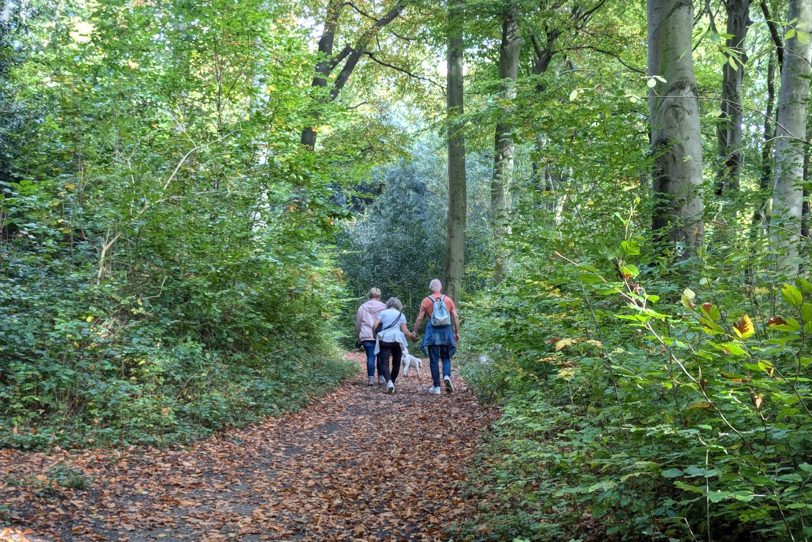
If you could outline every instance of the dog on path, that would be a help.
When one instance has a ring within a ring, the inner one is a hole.
[[[422,360],[410,354],[408,350],[404,350],[402,358],[402,365],[401,369],[404,377],[408,376],[410,369],[414,368],[416,371],[419,378],[420,376],[420,370],[422,366]]]

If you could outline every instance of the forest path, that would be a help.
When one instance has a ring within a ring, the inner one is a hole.
[[[365,370],[300,412],[268,419],[247,428],[229,430],[174,451],[139,447],[117,450],[56,451],[49,454],[0,450],[0,510],[31,540],[112,540],[125,541],[172,540],[319,540],[441,540],[445,527],[464,518],[472,509],[462,496],[462,484],[482,432],[494,418],[494,412],[480,405],[464,385],[451,395],[433,396],[424,392],[431,382],[426,362],[420,377],[399,378],[397,394],[388,396],[377,386],[367,387]],[[66,489],[51,482],[47,473],[59,463],[79,470],[92,480],[89,490]],[[347,354],[361,366],[361,355]]]

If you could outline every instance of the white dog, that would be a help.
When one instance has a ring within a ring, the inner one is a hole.
[[[420,370],[422,366],[422,360],[410,354],[406,348],[403,353],[402,360],[402,373],[404,377],[408,376],[409,370],[413,367],[417,372],[418,377],[420,377]]]

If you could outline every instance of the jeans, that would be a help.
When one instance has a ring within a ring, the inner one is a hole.
[[[440,387],[440,378],[439,361],[442,357],[442,370],[443,376],[451,377],[451,366],[450,345],[429,345],[428,350],[432,379],[434,387]]]
[[[380,345],[378,361],[378,374],[384,376],[387,382],[391,380],[394,383],[398,377],[401,366],[402,356],[402,348],[400,343],[394,342],[393,343],[380,341]],[[391,371],[390,370],[390,357],[392,362]]]
[[[375,377],[376,360],[375,353],[374,354],[375,349],[376,341],[372,340],[361,341],[366,354],[367,360],[367,369],[368,377]]]

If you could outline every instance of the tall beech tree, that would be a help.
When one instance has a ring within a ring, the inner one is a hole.
[[[805,148],[807,133],[807,103],[809,95],[810,62],[812,62],[812,46],[809,41],[812,30],[812,3],[807,0],[790,0],[787,20],[792,23],[785,34],[784,50],[776,129],[776,135],[771,232],[780,270],[788,274],[794,274],[798,271],[799,242],[803,204],[803,182]]]
[[[510,208],[510,187],[512,183],[514,164],[514,144],[510,117],[512,113],[510,105],[516,96],[516,85],[521,47],[521,38],[519,32],[519,11],[515,0],[510,0],[505,7],[502,16],[502,28],[499,63],[500,94],[505,106],[501,108],[496,124],[494,150],[494,166],[491,187],[492,227],[496,249],[496,257],[494,265],[494,278],[498,283],[505,270],[507,256],[500,244],[509,230],[508,220]]]
[[[682,0],[647,0],[648,41],[648,74],[655,83],[649,91],[649,100],[651,135],[651,149],[654,157],[653,178],[654,203],[652,221],[655,242],[661,244],[666,241],[685,244],[686,254],[694,251],[702,243],[703,233],[702,218],[704,207],[700,191],[702,180],[703,161],[699,106],[692,59],[693,3]]]
[[[444,273],[447,293],[456,299],[462,284],[465,259],[465,232],[467,220],[467,195],[465,141],[462,122],[464,111],[463,82],[463,58],[464,52],[463,29],[465,0],[448,0],[447,28],[447,96],[448,200],[447,242],[444,263]]]

